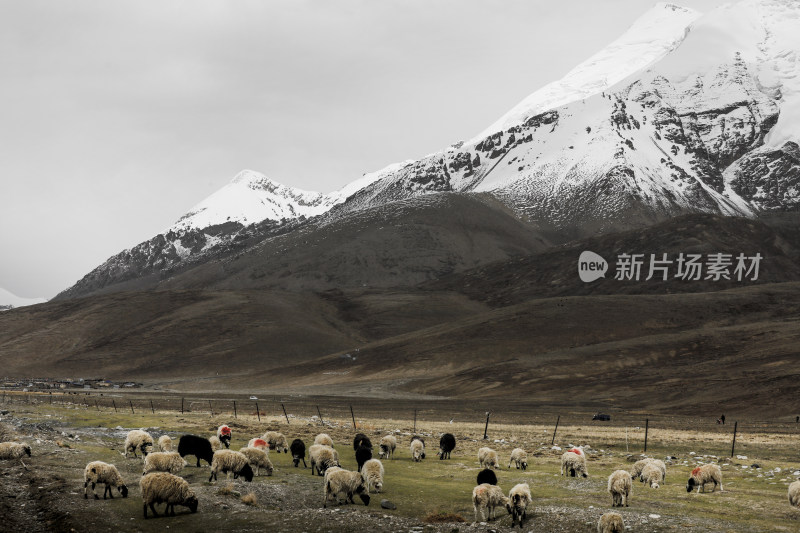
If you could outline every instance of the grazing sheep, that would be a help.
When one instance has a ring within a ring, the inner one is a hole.
[[[194,455],[197,459],[197,467],[200,467],[200,459],[204,460],[211,466],[214,452],[208,439],[194,435],[184,435],[179,438],[178,452],[182,458],[188,455]]]
[[[494,471],[488,468],[480,471],[477,476],[477,485],[486,484],[497,485],[497,477]]]
[[[373,448],[372,444],[370,440],[366,435],[362,433],[358,433],[354,438],[353,445],[354,451],[358,449],[358,447],[363,446],[371,449]]]
[[[185,460],[176,452],[152,452],[144,459],[144,466],[143,475],[153,472],[167,472],[176,474],[184,468],[187,464]]]
[[[146,456],[154,445],[154,440],[150,434],[143,430],[132,430],[127,434],[124,446],[125,451],[124,456],[127,457],[129,452],[133,452],[135,458],[139,456],[135,455],[137,447],[141,452],[143,456]]]
[[[309,458],[311,465],[311,474],[314,475],[314,470],[317,470],[318,475],[322,476],[328,468],[339,466],[338,453],[332,448],[326,445],[314,444],[309,449]]]
[[[527,516],[526,510],[528,505],[532,500],[529,484],[525,483],[515,485],[510,491],[508,497],[510,504],[510,509],[512,516],[512,528],[519,521],[520,528],[524,528],[523,523]]]
[[[511,464],[515,463],[517,469],[522,469],[523,471],[527,469],[527,452],[520,448],[516,448],[512,450],[509,463],[508,468],[510,468]]]
[[[662,480],[662,471],[656,464],[652,463],[647,463],[644,467],[640,475],[640,480],[648,484],[651,488],[658,489],[660,485],[659,484]]]
[[[157,442],[160,452],[171,452],[173,447],[173,443],[171,437],[167,435],[162,435]]]
[[[250,447],[265,450],[269,450],[269,446],[268,442],[261,438],[254,438],[249,441],[247,446]]]
[[[424,443],[419,440],[412,440],[410,445],[410,449],[412,458],[415,462],[419,462],[425,457],[424,450]]]
[[[579,475],[585,478],[589,476],[586,467],[586,463],[585,456],[568,451],[561,455],[561,475],[567,475],[571,477],[578,477]]]
[[[235,479],[241,476],[248,482],[252,482],[253,476],[253,472],[249,464],[248,457],[242,453],[231,450],[219,450],[214,453],[213,459],[211,465],[211,474],[209,478],[210,483],[212,479],[217,480],[217,475],[219,471],[227,474],[227,478],[229,478],[232,471]]]
[[[456,441],[454,435],[450,433],[444,433],[440,439],[439,444],[440,449],[437,454],[441,460],[450,459],[451,453],[456,445]]]
[[[376,492],[381,492],[383,485],[384,468],[381,462],[377,459],[371,459],[366,461],[361,469],[361,472],[367,484],[368,494],[373,487]]]
[[[630,473],[624,470],[616,470],[609,476],[608,483],[608,491],[612,496],[612,507],[628,506],[628,501],[632,491],[632,479]]]
[[[664,481],[666,474],[666,466],[664,462],[660,460],[651,458],[645,458],[634,463],[631,473],[633,478],[639,478],[642,482],[641,474],[645,466],[649,464],[653,464],[662,472],[661,481]]]
[[[795,507],[800,508],[800,481],[795,481],[789,485],[788,492],[788,498],[790,505]]]
[[[279,453],[281,453],[281,449],[284,453],[288,453],[288,442],[286,438],[283,434],[279,432],[270,431],[265,433],[261,438],[266,441],[268,445],[271,450],[275,450]]]
[[[324,485],[324,507],[327,507],[327,501],[333,497],[337,497],[341,492],[346,495],[345,502],[355,503],[353,499],[353,494],[358,494],[360,498],[365,505],[369,505],[370,499],[364,477],[360,472],[354,472],[345,470],[340,468],[326,474]]]
[[[175,515],[174,505],[181,505],[189,508],[192,513],[196,513],[198,506],[198,500],[195,494],[190,488],[188,482],[177,476],[167,473],[160,472],[149,474],[141,478],[140,483],[143,502],[144,518],[148,519],[147,510],[148,504],[154,516],[159,516],[155,509],[155,503],[166,503],[165,514]]]
[[[475,515],[475,522],[480,522],[484,521],[484,511],[488,508],[488,519],[493,521],[496,507],[506,507],[507,512],[511,513],[511,506],[509,500],[498,486],[487,484],[480,484],[473,489],[472,498]]]
[[[315,437],[314,444],[317,445],[325,445],[330,447],[335,448],[334,444],[330,436],[324,433],[320,433]]]
[[[221,441],[220,440],[217,436],[212,436],[208,438],[208,439],[214,452],[221,450],[223,446]]]
[[[258,476],[261,468],[264,468],[267,472],[268,477],[272,475],[274,469],[266,451],[251,447],[243,447],[239,451],[246,456],[251,467],[255,467],[255,476]]]
[[[217,433],[216,435],[219,440],[225,447],[225,448],[229,448],[232,436],[232,432],[230,427],[226,425],[222,425],[217,429]]]
[[[397,440],[395,436],[391,435],[388,435],[381,438],[379,445],[380,452],[379,455],[381,459],[388,458],[393,458],[393,454],[397,446]]]
[[[372,448],[364,446],[360,446],[355,452],[355,456],[357,463],[359,471],[368,460],[372,459]]]
[[[300,439],[294,439],[291,444],[290,449],[293,459],[294,466],[298,468],[300,460],[302,460],[305,468],[307,467],[305,460],[305,454],[306,448],[304,442]]]
[[[486,447],[483,447],[478,450],[478,454],[479,464],[482,468],[488,468],[499,469],[499,460],[496,452],[490,448]]]
[[[113,499],[113,494],[112,489],[116,487],[124,499],[128,497],[128,489],[123,480],[119,472],[115,466],[101,461],[93,461],[86,465],[84,473],[84,497],[88,500],[88,485],[91,481],[91,488],[95,499],[100,499],[95,492],[95,484],[104,483],[105,487],[102,499],[106,499],[106,495]]]
[[[600,517],[597,524],[597,533],[625,533],[625,528],[622,516],[618,513],[614,512],[607,512]]]
[[[697,492],[705,492],[705,484],[714,482],[714,486],[711,492],[715,492],[718,484],[721,492],[723,491],[721,479],[722,477],[721,470],[719,466],[712,464],[706,464],[692,470],[691,475],[687,483],[687,492],[691,492],[696,485],[697,489]]]
[[[7,442],[2,442],[0,445],[0,460],[19,459],[24,455],[31,456],[31,447],[25,443]]]

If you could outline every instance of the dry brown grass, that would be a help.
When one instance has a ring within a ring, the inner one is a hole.
[[[242,503],[247,504],[245,505],[256,506],[257,504],[257,497],[255,493],[251,492],[250,493],[243,495],[241,498]]]
[[[467,520],[462,516],[458,514],[450,512],[442,511],[437,511],[427,514],[422,520],[423,522],[428,523],[463,523]]]

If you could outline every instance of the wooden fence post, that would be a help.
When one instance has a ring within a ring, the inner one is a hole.
[[[234,411],[234,417],[235,419],[238,418],[237,413],[236,402],[234,399],[233,403]]]
[[[357,429],[356,422],[354,416],[352,405],[350,405],[351,416],[352,418],[354,429],[355,430]]]
[[[287,426],[290,423],[288,418],[288,414],[286,412],[285,407],[283,403],[281,403],[282,409],[284,413],[287,422]]]
[[[736,439],[738,423],[736,420],[735,424],[734,429],[732,446],[731,453],[731,458],[735,457],[734,456]]]
[[[560,420],[560,415],[558,415],[557,420],[554,431],[553,436],[551,441],[551,445],[555,444],[554,443],[555,438],[557,430]]]
[[[135,415],[135,412],[132,404],[132,400],[129,400],[130,407],[133,415],[134,413]]]
[[[117,410],[116,405],[115,406],[115,401],[112,397],[112,404],[114,408],[116,414]]]
[[[255,406],[256,404],[256,410],[259,423],[260,421],[260,411],[258,403],[256,401]]]
[[[644,452],[648,451],[647,450],[648,433],[649,429],[649,419],[646,419],[645,437],[644,442]]]
[[[319,418],[322,425],[324,425],[324,422],[320,411],[318,405],[316,407],[317,409]]]
[[[488,431],[488,425],[491,412],[492,411],[487,411],[486,414],[486,420],[484,434],[483,438],[485,441],[488,437],[487,433]]]
[[[154,409],[153,402],[154,401],[150,400],[151,410],[152,414],[154,414]]]

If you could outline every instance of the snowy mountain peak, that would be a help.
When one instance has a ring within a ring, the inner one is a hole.
[[[616,83],[647,67],[662,58],[677,47],[685,37],[691,24],[701,16],[700,12],[668,3],[659,3],[641,17],[620,37],[603,49],[573,69],[560,80],[548,84],[526,98],[469,142],[476,142],[488,136],[521,124],[530,117],[600,93]]]
[[[17,296],[9,291],[0,287],[0,310],[8,310],[8,309],[32,305],[46,302],[47,300],[43,298],[24,298]]]

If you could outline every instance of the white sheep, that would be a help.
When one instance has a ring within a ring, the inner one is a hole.
[[[229,448],[232,436],[231,428],[227,425],[222,425],[218,427],[216,436],[225,447],[225,448]]]
[[[0,460],[20,459],[25,455],[31,456],[31,449],[29,445],[25,443],[9,442],[2,442],[0,445]]]
[[[327,507],[327,503],[331,497],[337,497],[341,493],[346,494],[345,503],[348,501],[354,504],[353,497],[354,494],[358,494],[360,498],[365,505],[369,505],[370,498],[364,477],[360,472],[353,472],[338,468],[330,472],[326,472],[324,484],[324,507]]]
[[[516,448],[512,450],[509,463],[508,468],[510,468],[511,464],[515,463],[517,469],[526,470],[527,466],[527,452],[520,448]]]
[[[326,445],[315,444],[310,447],[308,453],[311,466],[311,474],[314,475],[314,470],[317,470],[318,475],[323,475],[327,469],[335,466],[339,466],[338,452],[332,448]]]
[[[148,505],[155,516],[159,516],[155,509],[155,503],[166,503],[165,514],[175,515],[174,505],[180,505],[188,507],[193,514],[197,511],[198,503],[196,495],[190,488],[188,482],[181,478],[172,474],[163,472],[155,472],[142,477],[140,481],[140,486],[143,500],[144,518],[148,518],[147,509]]]
[[[255,448],[263,450],[268,452],[269,448],[269,443],[265,440],[259,437],[249,440],[247,447]]]
[[[270,449],[273,449],[280,453],[282,449],[283,453],[288,453],[289,444],[286,438],[282,433],[273,431],[269,431],[264,434],[261,438],[267,442]]]
[[[374,488],[376,492],[381,492],[383,486],[384,468],[380,460],[376,459],[371,459],[366,461],[362,467],[361,472],[367,484],[368,493]]]
[[[171,452],[173,449],[173,442],[170,436],[166,435],[162,435],[157,442],[159,448],[161,452]]]
[[[795,507],[800,508],[800,480],[790,483],[788,490],[788,499],[791,506]]]
[[[706,464],[692,470],[691,475],[687,483],[687,492],[691,492],[696,485],[697,489],[697,492],[705,492],[705,484],[714,482],[713,492],[715,491],[718,484],[721,492],[723,491],[721,470],[719,466],[712,464]]]
[[[243,447],[239,451],[246,456],[251,467],[255,467],[255,475],[258,476],[261,468],[266,469],[268,477],[272,475],[274,470],[273,465],[268,456],[268,453],[264,450],[252,447]]]
[[[143,430],[132,430],[127,433],[124,447],[125,451],[124,456],[127,457],[129,452],[133,452],[135,458],[137,457],[136,452],[137,447],[145,457],[150,451],[154,445],[154,440],[150,434]]]
[[[84,497],[88,500],[88,484],[91,483],[91,488],[95,499],[99,499],[95,491],[95,485],[103,482],[105,486],[103,496],[105,500],[107,495],[113,499],[113,494],[112,489],[116,487],[124,499],[128,494],[128,489],[123,480],[119,472],[115,466],[101,461],[94,461],[87,464],[84,471]]]
[[[234,479],[242,475],[247,482],[251,482],[253,478],[253,472],[249,464],[248,457],[242,453],[227,449],[214,452],[211,467],[211,474],[209,478],[210,483],[212,479],[217,480],[217,474],[221,471],[227,474],[228,480],[232,472],[234,475]]]
[[[569,451],[561,455],[561,475],[565,475],[573,477],[581,476],[585,478],[588,474],[586,466],[586,460],[584,455]]]
[[[492,449],[487,447],[483,447],[478,450],[478,455],[479,463],[482,468],[488,468],[499,469],[499,461],[497,453]]]
[[[629,505],[628,501],[632,492],[632,478],[630,473],[625,470],[616,470],[609,476],[607,489],[612,496],[612,507],[628,506]]]
[[[498,486],[485,483],[476,486],[473,490],[472,494],[472,498],[475,515],[475,522],[481,522],[485,520],[484,511],[488,509],[488,516],[489,520],[495,519],[495,509],[499,507],[505,507],[508,512],[511,513],[511,508],[509,500]]]
[[[380,454],[379,452],[380,458],[392,458],[395,450],[397,446],[397,438],[392,435],[387,435],[382,437],[379,443]]]
[[[324,433],[320,433],[315,437],[314,444],[325,445],[330,447],[335,448],[334,444],[330,436]]]
[[[182,470],[188,463],[176,452],[154,452],[149,454],[145,457],[143,475],[153,472],[167,472],[176,474]]]
[[[214,435],[208,438],[208,439],[211,444],[212,451],[216,452],[217,451],[221,450],[223,447],[222,443],[218,437]]]
[[[523,528],[523,524],[527,516],[527,506],[532,502],[532,498],[529,485],[526,483],[522,483],[514,486],[510,491],[508,497],[510,504],[510,509],[512,516],[512,528],[518,521],[521,529]]]
[[[600,517],[597,524],[597,533],[625,533],[625,528],[622,516],[618,513],[614,512],[607,512]]]
[[[664,481],[666,474],[666,466],[664,462],[660,460],[652,458],[645,458],[634,463],[631,473],[632,477],[641,479],[641,475],[642,471],[647,464],[653,464],[657,466],[662,473],[662,477],[661,481]]]
[[[640,480],[648,484],[651,488],[658,489],[660,485],[659,484],[662,480],[662,471],[656,464],[652,462],[645,465],[640,475]]]
[[[422,441],[416,439],[411,441],[410,448],[411,455],[413,460],[417,462],[421,461],[424,456],[424,445]]]

